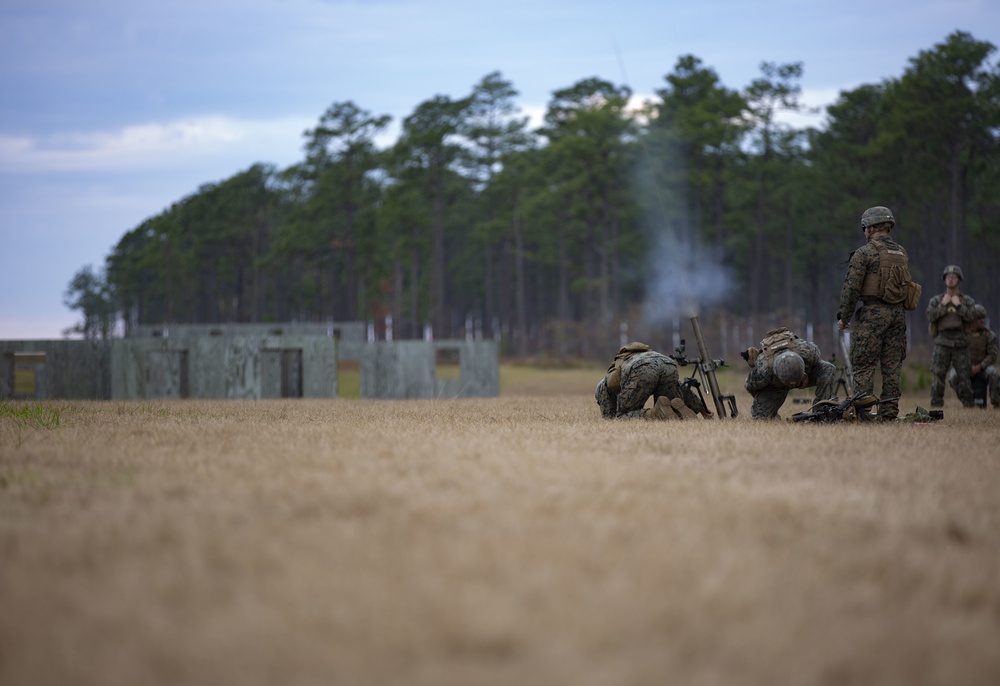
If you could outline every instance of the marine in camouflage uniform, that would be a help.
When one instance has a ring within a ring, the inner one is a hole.
[[[926,311],[934,344],[930,369],[932,377],[930,393],[932,407],[942,407],[946,376],[950,368],[954,368],[956,375],[954,386],[957,396],[964,407],[972,407],[974,403],[970,374],[972,363],[969,356],[969,343],[968,332],[972,327],[975,299],[958,291],[958,287],[963,280],[962,270],[956,265],[948,265],[944,270],[942,276],[946,286],[946,292],[932,297]]]
[[[767,333],[759,348],[749,348],[747,362],[752,366],[743,386],[754,399],[750,410],[752,419],[770,419],[779,418],[779,411],[791,389],[798,388],[816,387],[815,402],[830,399],[834,393],[835,366],[830,362],[822,359],[819,347],[814,343],[807,341],[787,331],[788,340],[781,348],[799,355],[802,361],[801,371],[791,375],[798,378],[782,380],[781,375],[775,371],[775,356],[768,351],[768,342],[774,334],[785,333],[787,329],[778,329]],[[803,383],[802,376],[806,378]]]
[[[867,243],[852,253],[842,289],[838,313],[838,329],[843,330],[847,328],[852,318],[856,321],[851,339],[850,355],[855,392],[873,394],[875,369],[879,366],[882,377],[882,397],[889,401],[879,405],[879,417],[884,420],[895,419],[898,414],[898,400],[901,390],[901,368],[906,352],[906,322],[903,302],[890,303],[876,295],[862,295],[867,275],[881,274],[881,255],[883,251],[893,251],[907,260],[906,251],[888,235],[896,222],[889,208],[877,206],[863,212],[861,223]],[[855,312],[859,300],[863,305]]]
[[[973,308],[974,321],[972,331],[968,336],[969,342],[968,347],[971,365],[970,380],[975,381],[981,379],[985,384],[990,402],[994,408],[1000,408],[1000,373],[995,366],[1000,352],[997,335],[986,326],[986,310],[982,305],[976,304]],[[957,374],[953,368],[948,375],[948,382],[956,392]]]
[[[612,363],[607,375],[599,382],[595,390],[595,398],[601,410],[602,417],[609,419],[620,417],[629,418],[664,419],[676,417],[670,414],[664,414],[664,405],[657,406],[657,402],[662,396],[668,406],[673,399],[680,399],[687,410],[682,417],[693,417],[695,412],[707,416],[711,415],[699,396],[688,388],[680,384],[677,365],[674,358],[649,349],[645,344],[633,343],[622,348],[616,358],[619,377],[615,378],[616,363]],[[654,399],[654,408],[644,409],[644,405],[651,395]]]

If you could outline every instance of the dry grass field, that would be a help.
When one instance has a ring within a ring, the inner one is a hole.
[[[949,392],[944,421],[929,425],[802,425],[750,422],[748,397],[729,376],[723,386],[737,394],[743,416],[734,421],[602,422],[591,394],[601,370],[545,371],[504,368],[501,398],[421,401],[214,401],[5,403],[0,410],[0,682],[3,686],[193,684],[639,685],[644,684],[998,684],[1000,673],[1000,411],[962,410]],[[923,395],[904,398],[904,411],[927,400]]]

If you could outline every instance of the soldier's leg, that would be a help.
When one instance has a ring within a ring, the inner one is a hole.
[[[870,308],[866,307],[859,310],[858,319],[851,336],[851,349],[850,353],[853,372],[855,393],[873,394],[874,385],[874,372],[878,362],[881,345],[879,337],[880,330],[875,327],[875,322],[869,321]]]
[[[674,398],[681,397],[681,393],[678,372],[675,366],[667,364],[657,364],[658,370],[655,385],[652,391],[653,398],[667,397],[668,401]]]
[[[778,417],[778,413],[787,396],[788,391],[784,389],[772,388],[766,388],[757,392],[754,398],[751,410],[751,417],[754,419],[773,419]]]
[[[600,408],[601,416],[606,419],[610,419],[615,417],[617,407],[617,403],[615,395],[611,393],[607,387],[606,376],[598,384],[595,390],[595,398]]]
[[[948,371],[947,376],[947,382],[950,387],[954,390],[956,389],[956,374],[953,368]]]
[[[818,364],[814,366],[811,372],[808,385],[816,387],[814,402],[825,400],[832,398],[836,391],[834,387],[834,379],[836,375],[836,368],[831,362],[824,360],[820,360]]]
[[[954,348],[951,362],[956,374],[955,387],[955,391],[961,402],[964,407],[974,407],[974,401],[970,378],[971,374],[971,360],[969,356],[969,351],[967,346]]]
[[[974,406],[985,408],[989,405],[989,382],[984,369],[977,374],[970,375],[970,383],[973,393]]]
[[[628,368],[627,373],[622,375],[621,386],[617,399],[617,416],[633,418],[644,416],[642,410],[647,400],[653,393],[658,381],[657,370],[653,365],[646,363],[637,363]]]
[[[681,396],[685,405],[696,413],[701,414],[708,410],[706,404],[696,390],[681,384],[680,389]]]
[[[885,420],[895,419],[898,414],[898,400],[901,394],[901,370],[902,362],[905,356],[906,340],[905,312],[901,308],[892,313],[892,321],[883,334],[882,347],[882,353],[880,359],[880,366],[882,377],[882,389],[880,399],[896,399],[879,405],[878,412],[880,417]]]
[[[932,379],[930,391],[930,402],[932,407],[938,407],[943,406],[945,376],[951,364],[951,347],[947,346],[935,345],[933,350],[930,371]]]
[[[991,403],[994,408],[1000,408],[1000,370],[992,365],[985,368],[981,373],[985,375],[988,385],[988,393]]]

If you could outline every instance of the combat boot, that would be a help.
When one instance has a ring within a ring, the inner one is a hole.
[[[686,405],[681,398],[675,398],[669,401],[669,405],[678,418],[684,420],[697,418],[697,414]]]
[[[647,419],[656,420],[673,420],[678,418],[673,410],[670,403],[670,399],[665,396],[659,396],[651,409],[644,415]]]

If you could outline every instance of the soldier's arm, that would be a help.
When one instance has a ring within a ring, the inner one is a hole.
[[[960,304],[957,308],[957,313],[964,322],[969,323],[973,322],[974,315],[972,309],[975,304],[975,300],[970,296],[966,295],[962,295]]]
[[[764,362],[753,366],[745,382],[745,388],[748,392],[755,393],[771,385],[773,376],[771,371]]]
[[[842,289],[840,304],[838,312],[838,318],[846,326],[853,316],[857,302],[860,297],[861,286],[867,270],[867,263],[864,252],[860,249],[852,255]]]
[[[926,311],[927,318],[930,322],[934,322],[941,318],[945,314],[947,310],[946,306],[942,305],[942,299],[941,295],[936,295],[931,298]]]
[[[807,373],[819,362],[821,355],[820,349],[815,343],[801,340],[798,345],[798,353],[803,359]]]
[[[985,368],[996,364],[997,359],[1000,352],[1000,348],[998,348],[998,338],[992,331],[987,330],[987,348],[985,357],[980,364],[982,368]]]

